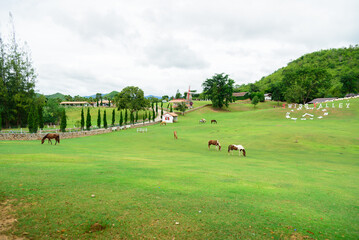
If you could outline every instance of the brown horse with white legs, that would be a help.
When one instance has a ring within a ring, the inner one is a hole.
[[[160,124],[160,126],[165,125],[166,127],[166,122],[164,121],[163,120]]]
[[[58,143],[60,143],[60,138],[59,134],[55,133],[50,133],[46,134],[42,139],[41,142],[42,145],[44,143],[45,139],[49,139],[48,140],[52,145],[52,143],[51,139],[55,139],[55,146]]]
[[[221,150],[221,146],[218,140],[209,140],[208,143],[208,148],[209,150],[211,145],[215,145],[217,150],[220,151]]]
[[[229,145],[228,148],[228,154],[230,154],[230,152],[234,150],[238,150],[239,152],[239,157],[241,152],[242,152],[244,157],[246,157],[246,152],[243,146],[241,145]]]

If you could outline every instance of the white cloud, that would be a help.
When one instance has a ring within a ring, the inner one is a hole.
[[[189,86],[200,91],[202,82],[215,73],[225,72],[238,83],[246,83],[258,80],[306,53],[323,49],[341,47],[358,44],[359,34],[359,17],[357,13],[359,2],[355,0],[327,1],[296,0],[292,1],[276,0],[240,1],[236,0],[212,1],[166,0],[143,1],[83,1],[5,0],[0,2],[0,34],[8,33],[8,11],[12,12],[18,39],[28,42],[38,74],[37,89],[42,93],[49,94],[57,92],[74,95],[90,95],[97,92],[107,92],[131,85],[141,87],[146,94],[163,95],[174,95],[177,89],[184,93]]]

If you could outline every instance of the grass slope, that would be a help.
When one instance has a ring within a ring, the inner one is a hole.
[[[327,117],[321,120],[295,122],[285,118],[286,109],[272,107],[272,103],[259,104],[255,109],[245,102],[231,105],[225,112],[206,107],[179,118],[179,122],[173,125],[148,127],[148,133],[137,133],[135,129],[88,137],[62,140],[60,145],[41,145],[39,141],[0,141],[0,200],[13,199],[18,219],[15,233],[19,235],[26,231],[31,239],[106,239],[110,238],[149,239],[236,239],[279,239],[309,237],[320,239],[357,239],[359,235],[358,167],[359,142],[358,133],[359,100],[352,100],[350,109],[330,109]],[[230,144],[241,144],[245,146],[248,156],[239,158],[237,154],[227,156],[226,147]],[[211,139],[218,139],[222,145],[222,151],[208,150],[207,141]],[[198,124],[200,118],[216,119],[219,124]],[[106,229],[95,231],[91,226],[97,221]],[[173,130],[178,132],[179,140],[173,140]]]

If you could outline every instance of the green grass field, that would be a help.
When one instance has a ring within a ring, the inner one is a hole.
[[[18,222],[12,232],[20,237],[26,231],[26,237],[34,239],[251,239],[300,239],[304,238],[325,239],[359,239],[359,233],[359,123],[359,100],[350,100],[350,109],[329,109],[329,115],[320,120],[295,121],[284,118],[288,109],[278,108],[274,102],[261,103],[255,108],[243,100],[221,111],[207,107],[179,117],[178,123],[162,126],[156,125],[148,127],[148,133],[138,133],[133,129],[88,137],[61,140],[59,145],[41,145],[39,141],[0,141],[0,201],[11,200]],[[242,144],[246,149],[248,157],[239,157],[237,152],[229,156],[226,151],[229,144]],[[206,148],[209,139],[218,139],[222,145],[222,152]],[[216,119],[218,124],[198,124],[200,118]],[[98,232],[93,226],[97,222],[103,227]],[[173,130],[178,132],[178,140],[173,139]]]

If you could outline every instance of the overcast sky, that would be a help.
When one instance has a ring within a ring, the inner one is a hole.
[[[9,35],[9,11],[13,15],[17,37],[22,42],[26,41],[30,47],[34,66],[38,75],[36,86],[37,91],[44,94],[52,94],[58,92],[65,94],[87,96],[98,92],[105,93],[115,90],[120,91],[127,86],[137,86],[144,90],[145,95],[175,95],[178,88],[182,94],[190,86],[194,90],[202,91],[201,83],[216,73],[226,73],[238,84],[254,82],[284,66],[289,62],[307,53],[324,49],[346,47],[359,43],[359,0],[324,1],[310,0],[235,0],[231,1],[193,0],[133,0],[129,1],[119,0],[86,1],[66,0],[0,0],[0,33],[4,38]]]

